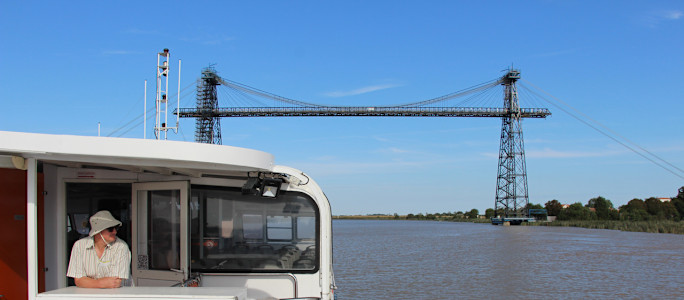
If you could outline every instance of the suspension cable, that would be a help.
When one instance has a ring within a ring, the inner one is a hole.
[[[395,106],[396,107],[421,106],[423,106],[435,103],[446,101],[455,98],[460,97],[480,91],[488,89],[497,85],[501,83],[501,79],[496,79],[490,81],[473,86],[456,92],[445,95],[435,98],[422,101]]]
[[[641,152],[637,151],[634,146],[649,155],[684,174],[684,170],[681,169],[655,154],[649,151],[623,136],[614,131],[571,106],[565,102],[557,98],[526,80],[524,78],[523,81],[538,90],[547,95],[557,102],[550,101],[538,94],[523,85],[522,87],[526,89],[527,91],[536,95],[548,103],[554,106],[593,129],[616,142],[635,153],[653,163],[657,165],[678,177],[684,179],[684,176],[667,167]],[[565,106],[588,120],[585,120],[562,107]],[[602,127],[605,131],[600,129],[596,126]],[[625,141],[626,142],[621,141],[618,137]],[[632,147],[626,143],[633,145],[634,147]]]
[[[135,122],[138,120],[145,115],[148,115],[156,110],[154,106],[149,109],[144,114],[140,114],[135,117],[129,121],[125,124],[114,130],[107,135],[107,137],[113,136],[118,132],[122,130],[132,124],[136,122],[132,127],[117,136],[120,137],[131,131],[133,129],[143,123],[145,121]],[[181,89],[181,95],[189,88],[195,85],[195,82],[192,82]],[[168,97],[170,99],[176,96],[176,94],[173,94]],[[172,103],[172,109],[174,104]]]
[[[239,90],[255,95],[260,96],[274,100],[291,104],[310,107],[323,107],[323,105],[316,104],[299,101],[283,97],[251,87],[243,84],[228,80],[218,77],[218,81],[222,84],[233,88]]]

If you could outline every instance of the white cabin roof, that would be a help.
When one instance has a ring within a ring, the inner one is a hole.
[[[249,171],[272,171],[274,164],[274,158],[271,154],[256,150],[229,146],[162,140],[60,135],[43,134],[0,131],[0,155],[9,155],[35,159],[70,166],[86,165],[119,168],[131,170],[159,172],[171,172],[196,174],[200,173],[221,174]]]

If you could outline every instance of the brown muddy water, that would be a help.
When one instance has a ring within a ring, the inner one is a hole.
[[[551,298],[556,299],[594,298],[629,299],[684,299],[684,235],[625,232],[619,231],[561,227],[515,226],[508,227],[469,223],[416,221],[333,220],[334,270],[338,289],[335,293],[338,300],[351,299],[455,299],[488,298],[531,299]]]

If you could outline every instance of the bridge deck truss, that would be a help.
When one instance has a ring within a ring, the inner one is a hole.
[[[323,116],[360,117],[481,117],[493,117],[500,118],[510,116],[511,112],[506,108],[448,107],[334,107],[318,106],[316,107],[237,107],[210,109],[192,108],[181,108],[175,112],[182,117],[201,117],[209,115],[216,117],[299,117],[314,116],[319,117]],[[521,108],[518,113],[520,118],[545,118],[551,114],[547,108]]]

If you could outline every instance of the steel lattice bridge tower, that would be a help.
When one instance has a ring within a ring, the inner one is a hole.
[[[498,168],[495,207],[495,212],[499,217],[491,220],[494,224],[507,222],[517,224],[530,218],[527,208],[529,201],[523,134],[520,122],[522,117],[518,99],[516,82],[520,77],[520,72],[510,69],[507,74],[501,78],[504,86],[504,108],[508,113],[502,117],[502,124]]]
[[[201,114],[194,116],[196,119],[196,124],[195,141],[201,143],[218,144],[222,144],[220,122],[220,118],[217,118],[213,112],[218,108],[217,86],[220,85],[220,78],[214,69],[210,67],[202,70],[202,75],[197,86],[197,98],[196,105]]]
[[[516,82],[521,78],[518,70],[510,69],[502,77],[464,90],[428,100],[393,106],[325,106],[286,98],[222,78],[211,68],[202,70],[202,76],[198,84],[197,108],[179,108],[174,112],[181,117],[196,117],[196,142],[220,144],[221,140],[219,119],[225,117],[310,117],[314,116],[371,117],[493,117],[502,119],[502,123],[497,180],[495,207],[497,217],[492,219],[492,224],[517,224],[529,220],[529,214],[526,208],[529,202],[526,167],[521,119],[526,118],[545,118],[551,114],[547,108],[520,108]],[[443,105],[449,100],[465,97],[474,97],[499,85],[504,86],[503,107],[468,107]],[[218,107],[216,87],[222,85],[241,95],[274,101],[275,105]]]

